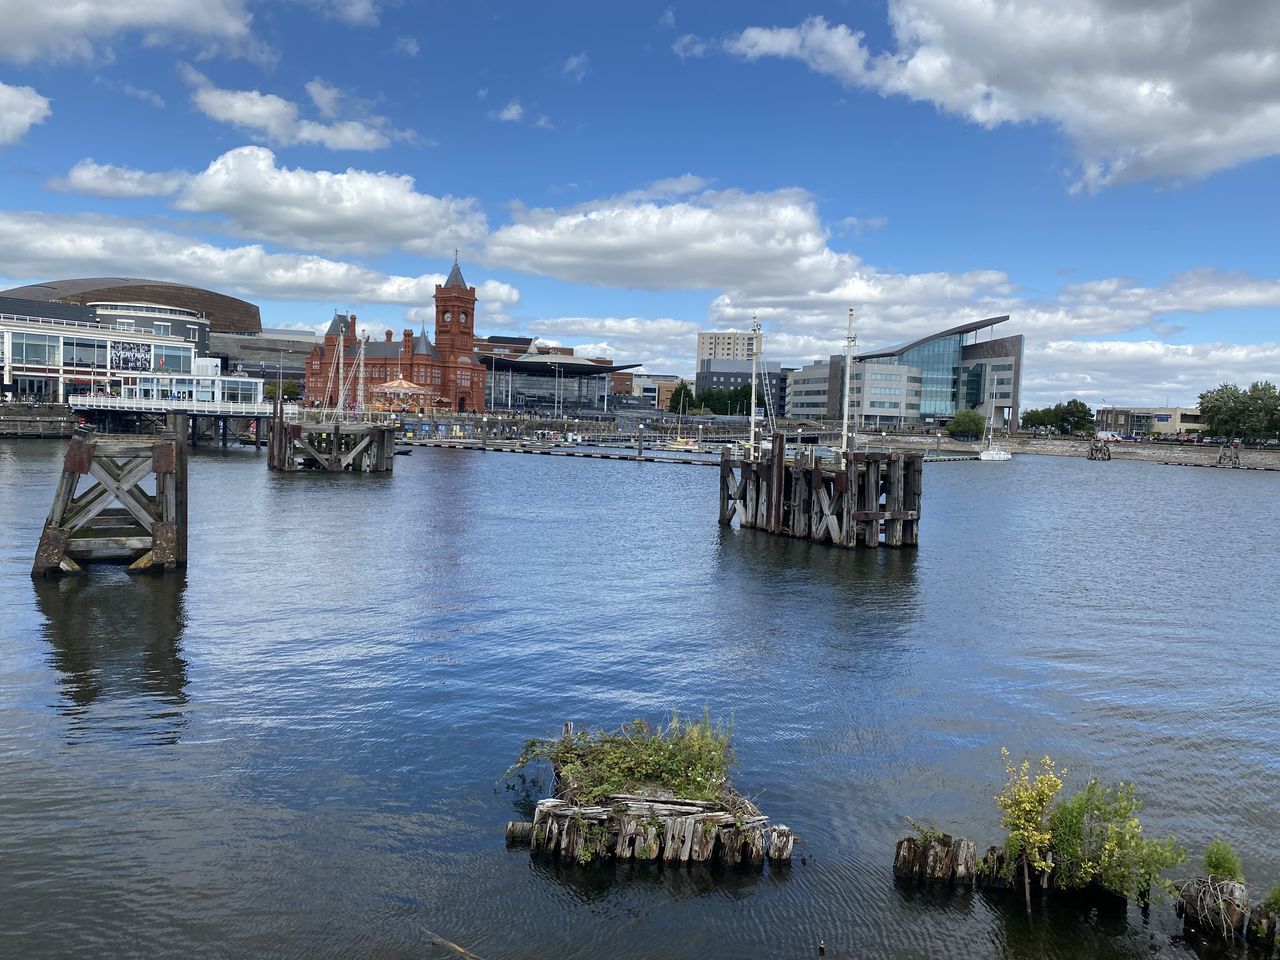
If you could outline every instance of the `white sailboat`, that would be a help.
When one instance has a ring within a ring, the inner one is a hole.
[[[1006,461],[1012,459],[1012,453],[1003,449],[995,440],[993,426],[995,404],[991,402],[985,438],[985,447],[979,454],[978,459],[982,461]]]

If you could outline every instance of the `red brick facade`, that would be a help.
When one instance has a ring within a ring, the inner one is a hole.
[[[435,286],[435,344],[407,329],[397,343],[389,330],[382,342],[368,342],[365,349],[363,409],[370,409],[387,398],[371,391],[380,384],[403,378],[422,388],[424,396],[410,401],[408,405],[451,411],[476,412],[484,409],[487,370],[473,359],[475,287],[466,287],[456,262],[445,285]],[[346,392],[346,408],[356,409],[356,380],[351,377],[359,358],[359,340],[356,334],[356,317],[336,314],[322,345],[313,349],[306,363],[305,400],[308,404],[332,407],[338,405],[340,352],[344,355],[340,365],[350,385]]]

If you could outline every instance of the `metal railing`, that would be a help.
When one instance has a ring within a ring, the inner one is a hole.
[[[191,399],[148,399],[80,394],[68,397],[66,402],[73,410],[101,410],[156,413],[186,413],[202,415],[258,418],[271,416],[274,410],[272,403],[253,403],[197,400]],[[297,404],[285,404],[285,419],[296,420],[298,413]]]

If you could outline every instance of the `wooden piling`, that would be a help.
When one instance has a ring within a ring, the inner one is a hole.
[[[718,521],[730,526],[736,518],[739,527],[764,529],[771,533],[848,547],[915,547],[918,543],[923,466],[922,454],[842,452],[832,464],[826,464],[818,454],[802,449],[788,462],[782,436],[775,435],[771,449],[754,459],[733,460],[728,447],[721,450]]]
[[[86,563],[127,563],[131,572],[184,567],[187,562],[187,519],[186,416],[175,414],[159,437],[95,434],[90,427],[78,427],[73,434],[32,566],[32,577],[45,577],[80,571]],[[154,492],[148,492],[141,483],[149,477],[154,477]],[[93,478],[86,488],[77,494],[82,478]]]

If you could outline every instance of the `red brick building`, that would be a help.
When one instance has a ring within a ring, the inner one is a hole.
[[[367,341],[364,352],[364,396],[360,405],[367,410],[381,398],[372,390],[381,384],[403,378],[422,388],[424,403],[438,410],[474,412],[484,409],[487,370],[473,359],[476,288],[466,286],[456,260],[444,285],[435,286],[435,341],[407,329],[398,341],[388,329],[383,341]],[[314,348],[307,360],[305,396],[308,403],[336,407],[340,392],[339,369],[349,385],[345,393],[347,409],[357,408],[355,370],[360,358],[360,343],[355,330],[356,316],[336,313],[321,345]]]

